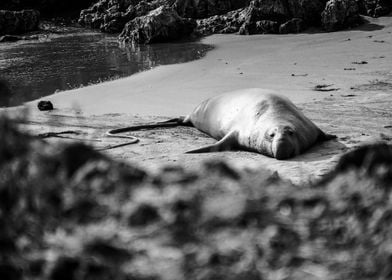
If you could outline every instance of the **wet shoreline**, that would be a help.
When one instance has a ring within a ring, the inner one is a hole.
[[[56,92],[85,86],[129,76],[139,72],[149,70],[155,66],[188,62],[202,57],[213,47],[193,41],[151,45],[141,45],[135,46],[118,43],[117,36],[100,33],[84,29],[71,29],[69,33],[61,34],[40,35],[38,40],[0,44],[0,78],[8,84],[13,96],[0,96],[0,106],[4,107],[17,105],[52,94]]]

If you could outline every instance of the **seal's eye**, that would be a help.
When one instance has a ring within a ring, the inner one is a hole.
[[[269,134],[270,138],[274,138],[275,137],[275,133],[273,132]]]
[[[291,130],[287,130],[289,131],[287,132],[289,136],[292,136],[294,133],[295,132]]]

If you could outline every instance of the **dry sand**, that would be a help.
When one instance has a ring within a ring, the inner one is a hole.
[[[97,147],[123,143],[124,139],[105,138],[102,133],[107,129],[119,126],[154,121],[189,113],[198,103],[209,97],[223,92],[254,87],[272,89],[287,96],[303,109],[306,115],[327,132],[337,134],[340,138],[315,147],[305,154],[288,161],[280,161],[256,154],[245,152],[231,152],[189,155],[183,152],[215,141],[192,128],[178,128],[139,132],[140,143],[106,151],[109,155],[146,166],[153,170],[163,163],[180,163],[191,167],[208,158],[225,158],[237,165],[249,167],[262,166],[279,173],[284,177],[298,183],[314,179],[329,171],[343,151],[365,142],[381,140],[392,143],[392,16],[377,19],[369,19],[369,23],[353,30],[330,33],[309,33],[290,35],[260,35],[254,36],[216,35],[205,38],[202,42],[216,46],[203,59],[183,64],[163,66],[122,79],[52,95],[46,98],[54,103],[57,110],[50,113],[44,113],[33,110],[26,128],[34,133],[75,129],[86,131],[81,137]],[[332,91],[314,91],[316,85],[330,85],[324,89]],[[36,106],[36,102],[32,102],[26,107]]]

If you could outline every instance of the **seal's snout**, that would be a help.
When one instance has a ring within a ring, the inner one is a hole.
[[[280,160],[287,159],[294,156],[295,152],[295,150],[293,146],[290,141],[280,140],[281,141],[277,141],[273,147],[273,155],[276,159]]]

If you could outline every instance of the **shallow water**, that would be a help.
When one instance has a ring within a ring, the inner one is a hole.
[[[0,79],[7,82],[12,94],[6,96],[0,89],[0,106],[13,106],[51,94],[57,91],[70,89],[130,75],[159,65],[181,63],[201,58],[212,47],[196,42],[184,42],[139,46],[123,45],[119,44],[115,36],[98,33],[83,32],[34,42],[10,43],[0,44]]]

